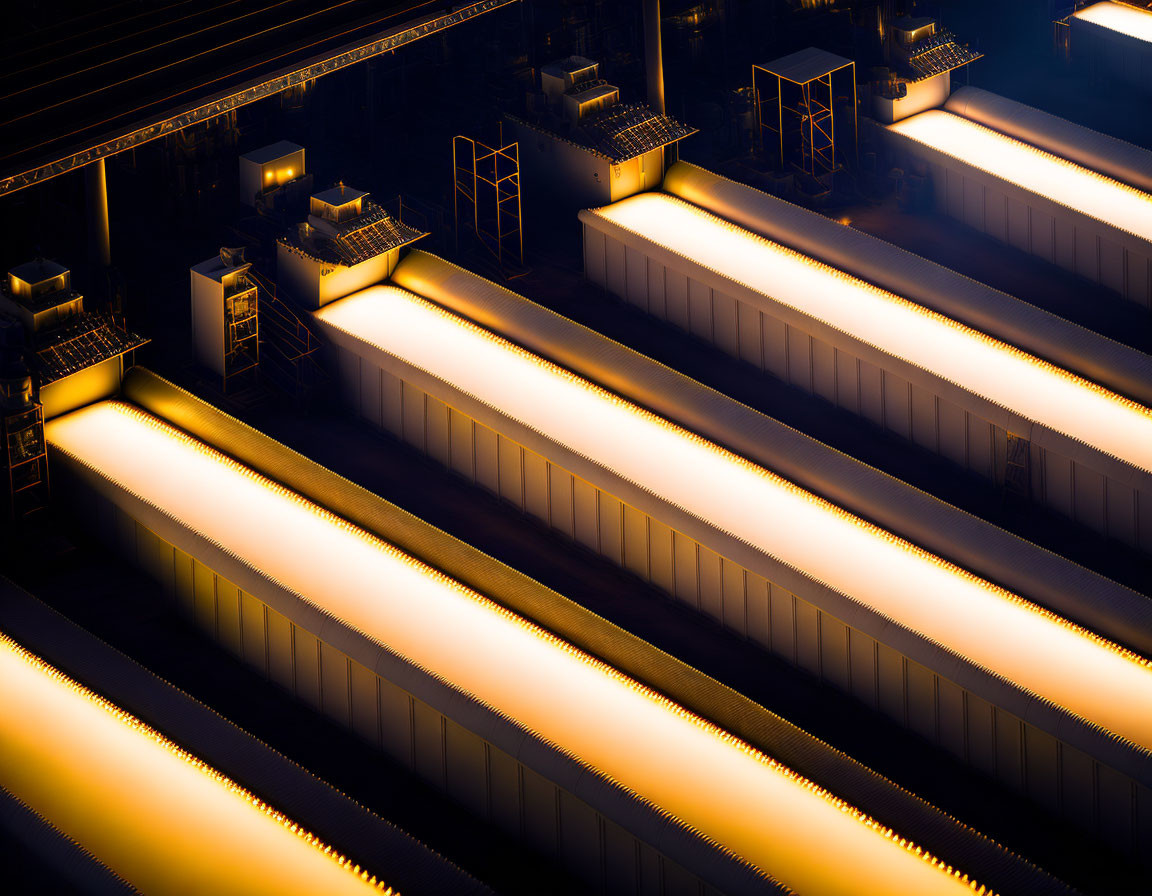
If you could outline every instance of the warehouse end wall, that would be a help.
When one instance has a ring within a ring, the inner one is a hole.
[[[926,173],[932,185],[934,209],[999,241],[1036,256],[1105,287],[1146,308],[1152,308],[1152,243],[1022,188],[946,154],[886,129],[883,136],[897,160],[909,168]]]
[[[261,599],[159,535],[119,504],[120,496],[69,457],[55,451],[53,460],[58,492],[85,527],[155,580],[178,612],[238,658],[315,709],[361,736],[400,764],[483,819],[562,864],[601,893],[664,896],[720,896],[720,892],[775,893],[772,883],[726,856],[717,856],[723,888],[718,889],[581,798],[482,736],[353,657]],[[671,821],[659,818],[662,834],[683,845],[690,836]],[[643,825],[658,817],[652,809],[640,806],[627,813],[629,822]],[[592,790],[598,789],[588,773],[564,776]],[[520,733],[521,755],[542,752],[529,746],[530,736]],[[676,855],[700,849],[694,845]]]
[[[308,308],[316,309],[388,278],[398,263],[400,249],[394,249],[352,266],[320,261],[305,254],[296,247],[277,242],[277,278],[291,296]]]
[[[41,388],[40,395],[45,421],[83,406],[115,395],[119,392],[123,374],[123,355],[102,361]]]
[[[532,126],[515,118],[508,118],[507,122],[520,147],[519,158],[526,186],[539,196],[550,192],[565,203],[579,208],[607,204],[658,186],[664,175],[664,150],[659,148],[617,164],[605,156],[559,136]]]
[[[342,347],[336,347],[343,392],[355,412],[373,426],[401,440],[564,536],[626,569],[725,628],[858,699],[974,767],[1126,851],[1152,855],[1152,787],[1143,784],[939,674],[816,605],[801,595],[714,551],[706,545],[427,392],[396,373]]]
[[[722,277],[669,252],[655,258],[637,239],[626,244],[591,215],[584,222],[585,274],[591,281],[645,311],[798,388],[821,397],[998,484],[1006,483],[1010,447],[1014,457],[1027,459],[1027,475],[1022,488],[1032,500],[1126,545],[1152,550],[1152,478],[1071,440],[1038,433],[1039,427],[986,400],[818,322],[767,297],[744,290]]]

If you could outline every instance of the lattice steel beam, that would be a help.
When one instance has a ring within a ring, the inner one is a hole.
[[[392,51],[423,38],[499,8],[510,5],[519,0],[478,0],[447,13],[437,14],[392,28],[368,39],[312,58],[301,65],[279,70],[273,75],[249,82],[237,89],[231,89],[193,107],[183,106],[130,131],[69,154],[56,160],[19,172],[5,175],[0,181],[0,195],[10,193],[170,134],[357,63]]]

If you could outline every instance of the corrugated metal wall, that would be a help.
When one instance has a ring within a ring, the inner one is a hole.
[[[884,134],[897,157],[927,170],[933,190],[934,207],[939,211],[995,239],[1036,256],[1101,285],[1144,307],[1152,308],[1152,245],[1142,239],[1030,192],[959,160],[889,130]]]
[[[703,283],[586,222],[584,229],[585,270],[588,278],[626,301],[756,367],[932,451],[994,482],[1005,484],[1010,431],[879,364],[886,356],[876,351],[870,362],[763,310]],[[1152,551],[1152,494],[1142,493],[1131,485],[1027,440],[1028,478],[1025,489],[1031,499],[1125,544]]]
[[[1087,71],[1090,76],[1101,79],[1118,79],[1146,91],[1152,83],[1152,47],[1147,42],[1072,16],[1070,20],[1071,54],[1073,61]]]
[[[1107,840],[1135,851],[1152,851],[1152,790],[848,625],[794,593],[741,566],[406,381],[343,348],[338,348],[338,364],[346,396],[359,415],[565,536],[621,566],[728,629],[853,696],[973,766]]]
[[[58,490],[88,527],[159,583],[183,616],[250,666],[320,712],[352,730],[479,817],[555,859],[602,893],[662,896],[720,896],[718,890],[563,787],[326,642],[155,533],[85,482],[66,458],[56,461]],[[771,884],[759,878],[753,888],[736,885],[732,892],[772,892]],[[416,426],[417,416],[409,410],[409,425]]]

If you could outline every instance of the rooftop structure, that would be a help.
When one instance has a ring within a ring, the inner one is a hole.
[[[482,595],[137,408],[108,401],[56,420],[49,427],[49,439],[59,452],[97,472],[98,490],[116,504],[133,494],[170,520],[159,534],[189,547],[202,541],[230,546],[227,552],[256,574],[243,588],[259,600],[268,586],[254,587],[256,578],[302,596],[328,620],[355,631],[476,703],[494,709],[519,728],[522,745],[526,731],[670,817],[709,842],[720,845],[759,873],[759,887],[775,879],[799,892],[849,891],[862,883],[892,893],[970,893],[973,886],[962,876],[776,761]],[[846,861],[826,862],[829,849]],[[756,877],[741,884],[727,884],[742,892]]]
[[[91,367],[120,357],[145,345],[150,340],[122,328],[112,316],[105,312],[92,312],[78,316],[51,331],[35,344],[31,365],[38,374],[41,389]]]
[[[387,277],[397,262],[400,249],[428,235],[395,219],[368,198],[368,193],[350,188],[341,183],[311,196],[307,220],[299,224],[294,231],[278,240],[277,259],[278,283],[294,298],[308,307],[319,307],[327,302]]]
[[[919,289],[884,290],[840,266],[846,253],[833,225],[794,220],[784,229],[787,206],[748,188],[694,189],[689,168],[687,194],[739,219],[741,224],[670,195],[653,193],[580,215],[585,224],[586,270],[593,280],[733,354],[937,452],[1017,493],[1125,542],[1151,550],[1138,509],[1152,489],[1152,454],[1144,447],[1152,430],[1150,408],[1046,360],[990,335],[1004,325],[974,327],[910,299]],[[614,263],[621,245],[659,262],[669,273],[635,282]],[[1141,389],[1141,357],[1126,354],[1104,377]],[[938,307],[978,324],[990,309],[966,308],[959,292],[935,291],[946,298]],[[1074,328],[1047,317],[1045,322],[1068,359],[1084,360],[1069,350],[1080,339]],[[1080,485],[1098,481],[1100,489],[1073,493],[1073,467]],[[799,238],[805,249],[800,253],[779,242]],[[761,222],[775,237],[769,241],[746,227],[761,229]],[[822,246],[831,265],[807,255]],[[1115,514],[1104,514],[1106,488]],[[909,279],[889,273],[894,284]],[[877,254],[885,245],[874,240]],[[648,295],[656,282],[655,301]]]
[[[1050,116],[972,88],[965,88],[953,94],[942,109],[931,110],[888,126],[889,142],[898,156],[927,169],[937,187],[934,193],[940,210],[1014,245],[1104,285],[1142,305],[1152,307],[1152,197],[1143,183],[1141,189],[1115,179],[1114,168],[1105,161],[1104,172],[1085,165],[1091,157],[1115,158],[1118,142],[1081,128],[1053,128]],[[956,184],[968,186],[951,190],[944,183],[948,171]],[[1004,124],[1006,114],[1014,110],[1017,125]],[[978,189],[985,192],[979,201],[964,198]],[[1152,163],[1145,161],[1143,178],[1152,177]],[[1129,158],[1152,155],[1132,148]],[[1065,149],[1068,143],[1079,146],[1079,151]]]
[[[961,43],[953,33],[939,26],[934,19],[921,17],[917,19],[901,18],[893,21],[890,28],[895,44],[895,58],[906,80],[913,82],[928,79],[963,66],[982,58],[982,54]]]
[[[541,88],[550,101],[558,103],[564,94],[587,83],[598,81],[598,63],[584,57],[575,55],[544,65],[541,69]]]
[[[19,319],[29,333],[35,333],[65,321],[83,311],[83,300],[81,295],[72,289],[70,269],[44,258],[17,266],[9,271],[4,292],[0,294],[0,310]]]
[[[72,288],[70,269],[52,261],[38,260],[12,268],[0,296],[0,316],[19,322],[26,334],[22,360],[35,377],[34,385],[47,418],[92,400],[115,393],[122,371],[122,357],[147,344],[148,340],[127,330],[112,314],[103,310],[85,311],[83,296]]]
[[[363,893],[392,893],[289,818],[140,720],[40,659],[0,631],[0,786],[121,879],[142,892],[161,894],[196,892]]]
[[[873,107],[876,118],[886,124],[943,104],[951,92],[951,72],[981,58],[982,54],[961,43],[955,35],[938,25],[935,19],[902,17],[894,20],[889,29],[889,39],[886,45],[886,58],[893,68],[887,80],[874,83]]]
[[[695,129],[682,124],[666,115],[657,113],[642,103],[610,103],[601,111],[586,115],[581,121],[581,127],[591,148],[607,156],[613,163],[618,165],[676,142],[695,133]],[[618,91],[613,95],[601,87],[601,95],[618,98]]]
[[[621,102],[619,89],[601,78],[598,63],[577,55],[541,67],[541,92],[529,96],[529,109],[525,116],[505,116],[519,144],[519,162],[527,177],[539,184],[542,191],[579,205],[617,199],[657,184],[664,168],[663,151],[696,131],[642,102]]]
[[[244,204],[253,206],[270,205],[275,206],[285,188],[291,189],[298,184],[305,190],[311,182],[311,177],[306,170],[304,147],[283,140],[241,155],[239,163],[240,199]]]
[[[190,268],[192,337],[200,363],[221,377],[225,392],[232,378],[255,368],[259,363],[259,306],[257,286],[249,276],[251,264],[245,261],[243,251],[224,248],[215,256]]]

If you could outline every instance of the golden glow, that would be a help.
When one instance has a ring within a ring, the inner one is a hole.
[[[685,510],[968,659],[1144,748],[1152,747],[1152,663],[971,574],[819,498],[772,473],[606,391],[400,288],[378,285],[315,311],[317,319],[407,361]]]
[[[264,174],[266,183],[270,184],[274,183],[278,186],[291,181],[295,174],[294,167],[278,168],[279,169],[266,168]]]
[[[1123,3],[1111,2],[1101,2],[1075,12],[1073,17],[1081,19],[1146,42],[1152,42],[1152,13],[1134,7]]]
[[[1147,471],[1152,471],[1152,411],[1078,376],[951,319],[761,237],[679,199],[649,192],[594,211],[599,215],[780,302],[1010,410]]]
[[[64,675],[0,633],[0,785],[140,891],[151,894],[340,894],[393,892],[276,810],[137,719]]]
[[[891,130],[1064,206],[1116,227],[1145,240],[1152,240],[1152,195],[955,114],[935,108],[887,126]]]
[[[50,422],[47,439],[126,491],[155,506],[256,569],[435,676],[451,683],[803,894],[920,894],[984,892],[983,888],[847,804],[734,737],[448,577],[138,409],[116,402],[103,402]]]

